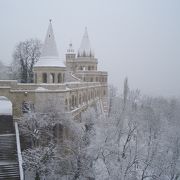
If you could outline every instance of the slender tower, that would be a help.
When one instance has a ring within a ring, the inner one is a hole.
[[[65,66],[59,57],[54,34],[52,26],[52,20],[50,20],[49,25],[44,43],[43,45],[42,52],[40,59],[38,61],[34,66],[34,82],[37,83],[62,83],[64,82],[64,78],[65,70],[66,70]]]

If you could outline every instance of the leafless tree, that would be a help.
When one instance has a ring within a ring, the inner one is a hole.
[[[37,39],[31,39],[19,43],[16,45],[15,50],[13,54],[13,61],[11,66],[12,72],[12,78],[17,79],[21,82],[24,83],[28,83],[33,82],[33,67],[34,65],[38,60],[40,56],[41,48],[41,42]]]

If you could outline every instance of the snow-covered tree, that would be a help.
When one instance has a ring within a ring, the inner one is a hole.
[[[180,115],[180,99],[174,99],[154,98],[141,95],[140,90],[131,90],[128,86],[128,93],[124,96],[124,92],[120,95],[112,96],[111,107],[111,111],[107,117],[102,114],[101,107],[98,101],[94,107],[89,107],[81,116],[80,121],[76,121],[65,113],[58,111],[60,104],[55,103],[54,105],[47,103],[43,113],[26,113],[23,120],[20,125],[21,133],[25,136],[29,136],[33,148],[24,150],[24,159],[27,164],[25,167],[34,171],[37,176],[43,177],[47,180],[57,179],[82,180],[92,179],[95,180],[156,180],[177,180],[180,176],[180,135],[179,131],[180,125],[179,119]],[[61,130],[62,134],[55,130]]]
[[[31,39],[19,43],[16,45],[15,50],[13,54],[13,61],[11,66],[12,72],[12,78],[15,79],[16,79],[23,83],[28,83],[33,82],[33,65],[36,63],[40,56],[41,47],[41,43],[39,40],[35,39]]]

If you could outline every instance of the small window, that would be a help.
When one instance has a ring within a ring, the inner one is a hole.
[[[62,83],[63,82],[65,82],[65,73],[63,73]]]
[[[81,105],[81,94],[79,97],[79,105]]]
[[[35,77],[34,82],[37,83],[37,73],[35,73]]]
[[[62,83],[62,76],[60,72],[58,75],[58,83]]]
[[[55,74],[54,73],[50,73],[50,83],[55,83]]]
[[[47,83],[47,74],[45,73],[44,72],[42,76],[43,82],[43,83]]]

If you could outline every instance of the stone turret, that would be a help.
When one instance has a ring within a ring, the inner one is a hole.
[[[65,66],[59,57],[58,51],[57,48],[51,20],[50,21],[49,26],[47,32],[45,40],[43,45],[42,52],[40,59],[38,61],[34,66],[34,82],[37,83],[63,83],[66,69]]]
[[[70,43],[66,53],[66,66],[68,71],[75,72],[76,70],[76,60],[75,62],[76,55],[72,45],[72,43]]]
[[[78,65],[77,70],[84,70],[88,71],[93,70],[97,70],[97,66],[98,62],[96,58],[95,59],[94,54],[91,47],[89,38],[87,28],[85,28],[85,31],[83,36],[82,39],[80,47],[78,51],[77,59]]]
[[[77,58],[75,55],[73,47],[72,49],[72,44],[70,44],[70,46],[68,50],[67,49],[66,60],[66,65],[68,70],[73,72],[74,73],[78,71],[90,71],[94,70],[95,71],[97,70],[97,66],[98,62],[96,58],[95,59],[94,54],[91,47],[89,38],[87,28],[85,28],[85,31],[81,41],[81,44],[77,54]]]
[[[85,30],[81,43],[80,47],[78,51],[78,57],[94,57],[93,51],[92,51],[89,38],[87,28],[86,26]]]

